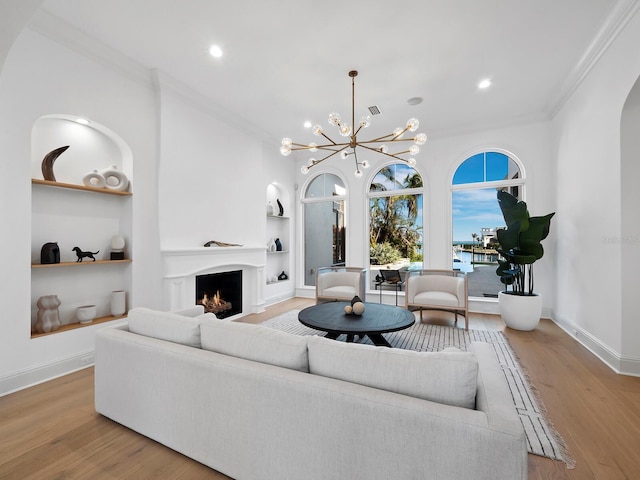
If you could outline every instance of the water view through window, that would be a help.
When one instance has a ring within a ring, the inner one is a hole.
[[[496,152],[483,152],[470,157],[461,164],[455,172],[452,184],[452,226],[453,230],[452,259],[452,268],[467,272],[469,280],[469,296],[474,297],[494,298],[503,288],[496,273],[498,254],[495,248],[498,248],[496,230],[504,227],[504,220],[497,201],[497,190],[507,190],[519,199],[522,192],[523,180],[518,166],[514,160],[505,154]]]

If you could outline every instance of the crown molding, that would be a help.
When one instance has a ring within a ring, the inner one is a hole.
[[[593,69],[603,55],[623,30],[640,8],[640,0],[617,0],[610,10],[605,20],[586,50],[565,81],[560,89],[559,94],[554,97],[546,109],[549,113],[550,118],[555,117]]]
[[[98,63],[111,70],[115,71],[136,82],[148,88],[153,87],[151,72],[148,68],[117,50],[110,47],[91,36],[86,34],[62,19],[40,8],[35,14],[26,28],[46,37],[55,42]]]

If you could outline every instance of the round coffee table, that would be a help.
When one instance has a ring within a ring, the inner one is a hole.
[[[326,338],[336,339],[341,334],[347,334],[347,342],[352,342],[355,335],[367,335],[376,346],[392,347],[381,334],[406,329],[416,322],[413,313],[406,309],[388,305],[372,303],[365,303],[365,312],[360,316],[345,313],[344,308],[349,302],[329,302],[305,308],[299,312],[298,319],[304,326],[327,332]]]

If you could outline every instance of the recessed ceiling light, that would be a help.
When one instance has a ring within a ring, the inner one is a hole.
[[[481,89],[485,89],[489,87],[492,83],[490,79],[484,79],[478,83],[478,88]]]
[[[218,58],[222,57],[223,53],[221,47],[217,45],[212,45],[209,50],[210,55],[214,57],[214,58]]]
[[[305,121],[304,123],[304,127],[307,128],[311,128],[312,124],[310,121]]]
[[[407,104],[412,105],[417,105],[421,103],[422,103],[423,99],[422,97],[413,97],[407,100]]]

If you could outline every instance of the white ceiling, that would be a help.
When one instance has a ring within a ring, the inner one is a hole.
[[[348,71],[356,68],[356,121],[369,105],[378,105],[384,113],[371,119],[387,133],[413,116],[421,120],[420,132],[438,135],[486,126],[496,126],[549,117],[562,102],[601,47],[631,0],[407,0],[400,2],[373,0],[336,1],[288,0],[269,1],[259,0],[45,0],[43,9],[150,69],[158,69],[256,126],[277,142],[285,135],[306,143],[315,138],[301,126],[306,119],[330,129],[325,118],[332,110],[350,118],[351,85]],[[208,55],[210,44],[219,44],[225,52],[220,60]],[[478,81],[489,77],[494,84],[487,90],[477,90]],[[418,96],[425,99],[419,106],[408,106],[407,99]]]

